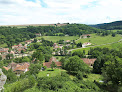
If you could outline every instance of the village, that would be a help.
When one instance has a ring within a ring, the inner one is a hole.
[[[29,47],[32,42],[33,44],[34,39],[30,39],[32,40],[28,40],[24,42],[26,44],[22,45],[21,43],[17,45],[12,46],[10,51],[9,48],[0,48],[0,55],[1,55],[3,60],[8,58],[7,56],[8,54],[12,56],[9,56],[10,59],[14,58],[18,58],[27,56],[31,56],[31,54],[27,54],[25,53],[28,48],[28,45]],[[28,71],[29,71],[29,69],[30,63],[34,63],[34,62],[36,58],[30,62],[16,63],[12,61],[12,62],[7,65],[9,66],[3,66],[4,69],[8,71],[10,69],[18,75],[22,74],[20,73],[24,73]],[[69,47],[73,44],[73,41],[67,40],[62,42],[64,43],[62,44],[54,43],[53,45],[53,49],[54,53],[53,51],[52,55],[56,55],[61,56],[59,55],[64,55],[69,52],[65,52],[64,47],[67,49]],[[43,65],[44,66],[48,67],[46,68],[51,68],[51,66],[52,62],[56,62],[55,63],[57,67],[57,68],[61,68],[62,65],[60,61],[58,60],[53,56],[54,57],[49,58],[49,62],[44,62]],[[96,59],[82,58],[80,59],[84,61],[84,63],[85,63],[91,67],[92,67]],[[81,47],[84,48],[89,45],[91,45],[91,43],[89,42],[85,42],[87,43],[83,43]],[[86,38],[91,36],[87,34],[86,35],[82,35],[81,34],[80,39],[86,39]],[[36,33],[37,38],[38,37],[41,37],[41,34],[40,33]],[[37,42],[42,42],[39,40],[37,40]],[[43,66],[42,69],[43,71]]]

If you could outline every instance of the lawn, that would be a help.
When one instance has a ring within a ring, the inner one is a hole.
[[[94,80],[99,81],[103,79],[103,77],[99,74],[88,74],[88,78],[83,78],[84,81],[88,81],[86,80],[91,81],[93,82]]]
[[[120,35],[116,35],[116,37],[112,37],[111,35],[107,36],[102,37],[104,36],[98,36],[94,34],[91,34],[91,38],[84,38],[86,39],[82,38],[79,40],[75,42],[77,43],[81,42],[82,43],[89,42],[93,44],[91,45],[99,45],[109,43],[116,42],[120,40],[121,38],[122,40],[122,37]]]
[[[75,40],[79,38],[78,36],[44,36],[40,37],[37,37],[37,39],[44,38],[46,40],[52,41],[55,42],[61,40],[65,40],[63,41],[70,40]]]
[[[61,72],[64,71],[65,73],[65,70],[61,69],[54,69],[54,70],[53,72],[51,68],[46,68],[48,69],[44,71],[40,71],[38,75],[38,77],[43,77],[47,76],[48,73],[49,75],[49,77],[53,77],[57,75],[61,75]]]

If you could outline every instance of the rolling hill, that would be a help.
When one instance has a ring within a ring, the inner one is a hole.
[[[106,23],[94,25],[88,25],[90,26],[101,29],[109,30],[120,29],[118,30],[122,29],[122,21],[114,21],[116,22]]]

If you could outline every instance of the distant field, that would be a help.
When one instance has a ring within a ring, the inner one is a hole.
[[[0,47],[7,47],[7,44],[5,42],[4,44],[0,44]]]
[[[75,40],[79,38],[78,36],[45,36],[41,37],[37,37],[38,39],[43,38],[46,40],[47,40],[55,42],[61,40],[66,40],[64,41],[69,40]]]
[[[114,32],[121,31],[122,31],[122,30],[108,30]]]
[[[91,34],[91,38],[84,38],[86,39],[82,38],[79,40],[75,42],[77,43],[81,42],[82,43],[89,42],[93,44],[94,45],[99,45],[109,43],[116,42],[120,40],[121,38],[122,40],[122,37],[120,35],[116,35],[116,37],[112,37],[111,35],[107,36],[102,37],[104,36],[98,36],[94,34]]]
[[[109,44],[101,46],[97,46],[93,47],[83,48],[75,50],[72,51],[72,53],[76,51],[81,51],[85,50],[87,56],[89,50],[91,49],[89,48],[94,48],[98,47],[102,48],[106,47],[110,49],[114,49],[119,50],[119,48],[122,48],[122,42],[118,42],[120,43]]]
[[[38,77],[46,77],[49,72],[49,77],[53,77],[57,75],[61,75],[61,71],[66,71],[62,69],[54,69],[54,70],[53,72],[51,68],[49,68],[45,71],[40,71],[38,75]]]

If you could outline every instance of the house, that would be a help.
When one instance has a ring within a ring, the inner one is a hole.
[[[70,41],[71,40],[67,40],[66,43],[69,43]]]
[[[15,69],[12,71],[15,72],[17,74],[25,73],[25,72],[29,71],[29,68],[30,64],[28,63],[22,63],[24,64],[20,63],[22,64],[17,64]]]
[[[30,40],[25,41],[26,44],[29,44],[33,41]]]
[[[81,35],[82,38],[87,38],[91,36],[88,34],[84,34],[86,35]]]
[[[84,48],[89,45],[91,45],[91,43],[89,42],[84,43],[82,44],[82,48]]]
[[[8,54],[1,54],[2,60],[6,59],[6,55]]]
[[[12,46],[12,49],[20,48],[23,47],[21,43],[18,45],[16,45]]]
[[[14,55],[16,53],[13,51],[9,51],[11,52],[9,53]]]
[[[9,69],[10,69],[14,70],[16,67],[17,63],[11,62],[13,63],[9,63],[7,67]]]
[[[0,54],[7,53],[8,53],[9,48],[0,48]]]
[[[66,44],[67,47],[71,46],[69,45],[71,44]]]
[[[41,33],[36,33],[35,35],[38,37],[42,36],[41,35]]]
[[[7,67],[4,66],[2,67],[8,71],[9,69],[13,69],[11,70],[17,74],[25,73],[25,72],[29,71],[29,68],[30,64],[26,62],[24,63],[13,63],[15,62],[10,63]]]
[[[53,45],[54,49],[57,45],[58,47],[57,43],[54,43]]]
[[[4,69],[8,71],[10,69],[7,67],[3,66]]]
[[[96,58],[92,59],[86,58],[82,58],[80,59],[84,61],[83,62],[90,66],[94,66],[93,65],[96,60]]]
[[[59,47],[56,42],[55,44],[54,42],[53,47],[55,49],[59,48]]]
[[[65,36],[69,36],[67,33]]]
[[[50,58],[49,62],[45,62],[44,61],[43,66],[47,66],[45,67],[50,68],[52,63],[52,62],[56,62],[54,63],[58,66],[56,67],[61,67],[62,66],[61,62],[57,61],[55,57],[51,57],[53,58]]]

